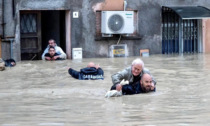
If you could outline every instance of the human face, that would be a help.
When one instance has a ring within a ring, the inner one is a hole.
[[[140,81],[142,89],[146,92],[152,91],[151,90],[152,85],[153,81],[152,83],[152,77],[148,74],[145,75],[144,74],[141,81]]]
[[[141,73],[142,69],[142,65],[140,64],[135,64],[133,65],[132,66],[132,74],[135,76],[137,76]]]
[[[49,46],[51,46],[55,47],[56,44],[55,43],[53,40],[51,40],[48,42]]]
[[[49,52],[50,56],[54,56],[55,54],[55,49],[51,48],[50,47]]]

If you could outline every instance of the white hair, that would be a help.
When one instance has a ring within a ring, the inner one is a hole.
[[[144,68],[144,63],[140,58],[136,58],[138,59],[133,60],[132,65],[134,65],[138,64],[142,65],[142,68]]]

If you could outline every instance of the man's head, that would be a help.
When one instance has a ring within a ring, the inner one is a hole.
[[[141,59],[137,58],[139,59],[135,59],[132,63],[132,73],[134,76],[138,76],[141,72],[144,67],[144,63]]]
[[[48,41],[48,45],[51,46],[55,47],[56,45],[56,44],[55,40],[51,39]]]
[[[152,85],[153,81],[152,83],[152,79],[151,75],[147,74],[143,74],[141,79],[140,82],[142,89],[146,92],[152,91],[151,90]]]
[[[88,67],[95,67],[95,63],[91,62],[89,62],[87,66]]]
[[[55,54],[55,48],[52,46],[50,46],[48,52],[50,55],[50,56],[54,56]]]

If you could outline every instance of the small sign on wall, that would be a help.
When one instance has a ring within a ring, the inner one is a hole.
[[[78,11],[74,11],[73,14],[73,18],[78,18],[79,16],[79,12]]]
[[[112,57],[127,57],[128,55],[127,44],[121,44],[117,45],[111,45],[109,48],[109,56]]]

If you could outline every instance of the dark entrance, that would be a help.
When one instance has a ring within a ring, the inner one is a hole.
[[[46,47],[47,47],[49,38],[50,39],[55,39],[55,42],[56,40],[58,46],[61,46],[65,53],[66,49],[66,44],[65,35],[66,37],[65,30],[65,11],[59,11],[55,10],[57,11],[21,11],[20,14],[20,21],[21,41],[21,60],[40,60],[43,52]]]
[[[66,46],[65,41],[66,43],[65,36],[65,11],[42,11],[42,26],[42,51],[44,51],[48,44],[48,40],[50,39],[54,39],[56,41],[57,45],[61,47],[65,53],[66,51]]]

